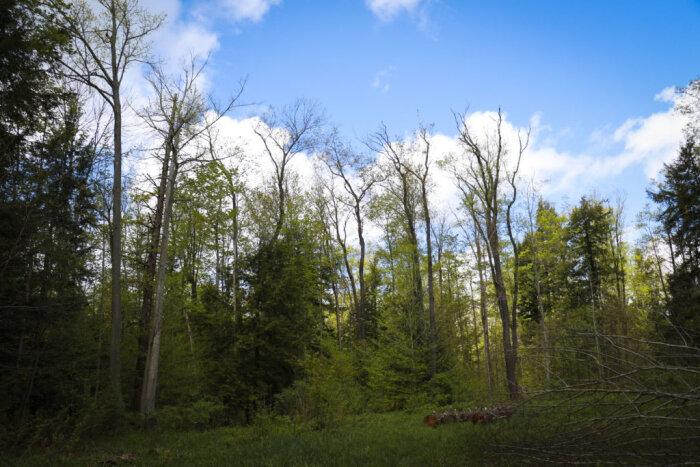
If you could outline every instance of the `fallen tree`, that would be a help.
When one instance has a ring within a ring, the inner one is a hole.
[[[479,424],[488,423],[509,417],[516,412],[515,406],[509,405],[502,405],[489,408],[475,409],[457,411],[450,409],[441,413],[434,412],[424,418],[423,423],[430,427],[434,428],[441,424],[456,422],[463,422],[470,421],[475,424]]]

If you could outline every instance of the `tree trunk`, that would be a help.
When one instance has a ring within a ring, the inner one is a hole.
[[[232,283],[232,303],[233,311],[234,333],[234,340],[236,335],[236,330],[238,326],[239,317],[238,310],[238,233],[238,215],[237,194],[231,187],[232,191],[231,195],[233,214],[233,250]]]
[[[177,173],[177,154],[173,145],[171,164],[169,168],[162,227],[163,230],[159,256],[155,305],[151,326],[148,351],[143,381],[141,404],[141,413],[146,414],[154,410],[158,374],[159,356],[161,338],[166,268],[169,236],[169,227],[174,199],[175,185]]]
[[[541,291],[541,287],[539,275],[539,268],[535,246],[536,240],[534,237],[534,232],[531,232],[532,238],[532,244],[533,268],[534,278],[537,300],[538,311],[540,319],[543,338],[543,342],[545,361],[546,380],[549,382],[551,377],[550,370],[550,349],[549,349],[547,332],[544,309]]]
[[[111,80],[113,104],[114,130],[113,190],[113,223],[111,260],[112,264],[112,312],[110,346],[110,387],[113,401],[117,410],[121,410],[123,403],[121,391],[121,366],[120,359],[122,334],[121,299],[121,176],[122,154],[122,117],[120,97],[120,84],[116,43],[118,30],[115,1],[111,1],[110,9],[112,26],[110,40],[111,62]]]
[[[487,221],[487,233],[492,264],[493,281],[496,290],[497,300],[503,331],[503,343],[506,368],[506,375],[510,397],[513,401],[518,398],[518,391],[515,358],[512,345],[509,307],[507,293],[503,277],[500,255],[500,249],[496,221],[495,217],[490,217]]]
[[[343,254],[343,258],[345,267],[350,283],[352,293],[353,303],[357,314],[358,300],[355,279],[349,262],[346,244],[345,245],[345,240],[341,237],[339,229],[339,222],[336,210],[333,221],[336,233],[336,239],[340,246]]]
[[[493,399],[494,387],[490,352],[489,335],[489,329],[486,302],[486,284],[483,272],[484,266],[481,245],[478,232],[475,232],[475,240],[477,259],[477,266],[479,278],[480,298],[480,310],[484,340],[484,353],[485,357],[489,399]]]
[[[160,179],[148,253],[144,274],[143,295],[141,314],[139,320],[139,330],[134,390],[133,406],[136,411],[140,404],[144,370],[145,370],[146,356],[148,351],[149,329],[153,304],[153,286],[155,278],[157,257],[162,225],[165,194],[167,185],[170,155],[170,145],[166,144]]]
[[[409,194],[409,186],[405,179],[406,175],[402,175],[403,193],[403,201],[404,213],[406,217],[407,232],[409,237],[409,241],[412,247],[412,259],[413,279],[415,284],[414,295],[414,304],[416,309],[419,313],[419,317],[423,315],[423,293],[422,280],[420,270],[420,261],[417,235],[415,225],[415,218],[413,210],[408,200]]]
[[[511,310],[511,330],[513,365],[517,366],[518,360],[518,322],[517,318],[518,306],[518,290],[519,286],[518,282],[519,270],[519,252],[518,245],[512,232],[511,209],[515,201],[517,195],[516,186],[513,180],[512,186],[514,191],[512,201],[507,205],[506,216],[507,230],[510,242],[513,249],[514,260],[513,271],[512,307]]]
[[[358,322],[359,338],[364,341],[366,334],[366,318],[365,314],[366,308],[366,290],[364,278],[365,248],[365,240],[363,234],[363,227],[359,201],[356,201],[355,208],[354,207],[357,226],[357,230],[360,247],[360,259],[358,267],[358,271],[360,291],[360,299],[358,305]]]
[[[421,189],[423,208],[426,225],[426,239],[427,255],[428,277],[429,314],[430,326],[430,343],[431,363],[430,372],[431,378],[435,376],[437,369],[437,337],[435,311],[434,283],[433,274],[431,228],[431,221],[428,204],[426,186],[426,179],[421,179]]]
[[[120,362],[122,321],[121,314],[121,150],[121,111],[118,87],[113,90],[114,94],[114,137],[113,186],[113,225],[111,246],[112,280],[112,311],[110,345],[110,387],[112,397],[117,409],[121,409],[123,403],[121,391],[121,366]]]
[[[334,297],[334,307],[336,320],[337,334],[338,347],[339,351],[342,351],[342,335],[340,315],[339,302],[339,294],[337,281],[333,280],[332,284],[332,288]]]

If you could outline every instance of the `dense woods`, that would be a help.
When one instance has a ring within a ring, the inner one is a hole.
[[[413,133],[399,137],[378,121],[377,131],[357,140],[345,139],[324,114],[320,103],[302,99],[268,110],[253,129],[257,145],[239,146],[218,122],[244,100],[244,81],[231,86],[226,102],[216,102],[197,87],[206,62],[195,57],[177,76],[163,70],[148,49],[148,36],[163,20],[140,9],[135,0],[101,0],[91,3],[32,0],[6,0],[0,8],[0,391],[0,437],[3,448],[108,431],[116,427],[174,423],[181,426],[249,424],[261,416],[286,416],[321,428],[338,426],[346,415],[458,404],[524,403],[536,396],[571,397],[616,407],[603,417],[664,426],[685,423],[693,437],[698,433],[700,317],[700,159],[697,80],[679,92],[686,97],[679,109],[692,117],[676,157],[648,187],[649,207],[642,213],[627,212],[623,196],[591,194],[564,206],[539,194],[537,184],[518,176],[531,136],[524,131],[514,140],[505,136],[501,111],[494,113],[489,129],[471,127],[468,114],[455,114],[457,152],[439,152],[431,126],[418,121]],[[141,69],[152,86],[148,105],[132,110],[146,144],[127,148],[119,89],[126,69]],[[452,210],[435,200],[435,185],[449,183],[458,187],[460,209]],[[139,173],[121,174],[121,156],[128,150],[141,154]],[[301,173],[295,162],[308,156],[314,170]],[[592,417],[576,429],[599,430]]]

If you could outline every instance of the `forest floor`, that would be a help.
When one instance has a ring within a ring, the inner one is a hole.
[[[316,429],[310,424],[292,422],[286,417],[259,417],[254,424],[244,427],[222,427],[206,430],[168,430],[156,427],[146,430],[131,430],[115,435],[83,439],[66,443],[54,442],[53,447],[27,451],[22,455],[0,460],[1,466],[76,465],[125,465],[242,466],[391,466],[530,465],[579,463],[585,465],[616,463],[636,465],[697,463],[699,450],[695,442],[698,438],[697,427],[672,426],[664,431],[658,424],[650,426],[644,418],[638,430],[628,430],[635,422],[625,417],[610,425],[611,419],[599,417],[610,410],[619,411],[619,405],[584,399],[582,404],[548,402],[521,405],[511,418],[486,424],[452,423],[430,428],[423,423],[423,418],[432,411],[428,409],[358,416],[344,419],[334,428]],[[582,425],[591,429],[574,435],[565,431]],[[603,420],[603,425],[590,425],[590,420]]]
[[[431,428],[423,424],[423,418],[428,412],[399,412],[358,417],[337,428],[320,430],[313,430],[302,425],[271,420],[248,427],[225,427],[202,431],[133,431],[110,437],[82,441],[69,450],[56,448],[5,460],[0,464],[13,466],[54,465],[183,465],[199,466],[254,465],[286,466],[399,465],[403,466],[468,465],[505,465],[522,463],[524,459],[493,450],[492,444],[517,438],[524,428],[517,418],[484,425],[474,425],[470,423],[454,423]]]

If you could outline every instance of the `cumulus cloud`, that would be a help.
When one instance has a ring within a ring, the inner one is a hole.
[[[658,101],[675,103],[678,97],[677,88],[674,86],[670,86],[665,88],[660,92],[656,94],[654,99]]]
[[[578,152],[572,152],[558,149],[551,125],[543,123],[545,116],[535,113],[530,120],[530,141],[521,161],[520,174],[523,179],[536,181],[546,196],[570,195],[577,196],[586,194],[604,179],[613,179],[632,167],[641,167],[648,178],[656,178],[664,165],[675,157],[683,138],[683,129],[688,119],[669,106],[668,110],[643,117],[630,118],[616,127],[598,129],[591,139],[608,140],[603,153],[600,149]],[[452,181],[453,177],[447,169],[436,166],[431,168],[433,184],[433,200],[436,207],[443,211],[455,210],[459,203],[459,192]],[[466,123],[477,140],[484,144],[489,137],[493,141],[497,115],[495,111],[479,111],[468,114]],[[519,146],[519,137],[524,139],[529,129],[513,124],[504,113],[500,131],[508,151],[507,159],[511,167],[515,162]],[[435,134],[431,144],[435,160],[451,155],[460,158],[463,152],[456,135]],[[668,91],[661,91],[665,102],[673,103],[673,95]],[[410,134],[403,142],[416,141]]]
[[[397,15],[403,11],[408,12],[413,12],[422,0],[366,0],[367,7],[382,21],[388,21],[392,19]]]
[[[676,112],[671,105],[666,111],[654,113],[644,117],[630,118],[615,128],[597,129],[591,136],[591,140],[609,142],[604,145],[607,154],[599,154],[595,152],[572,153],[558,150],[554,145],[540,143],[540,137],[534,137],[524,159],[524,170],[539,179],[548,179],[547,190],[555,192],[577,189],[582,186],[591,185],[602,178],[619,176],[626,169],[640,165],[648,178],[655,178],[665,164],[674,158],[683,139],[683,130],[688,118]],[[667,88],[657,95],[657,100],[671,103],[675,102],[675,89]]]
[[[270,180],[274,170],[274,166],[265,150],[265,146],[260,138],[254,131],[256,127],[263,126],[261,133],[265,134],[269,127],[265,127],[265,123],[257,116],[241,119],[224,116],[216,123],[216,130],[218,134],[217,144],[223,154],[237,150],[245,157],[245,168],[244,172],[247,186],[259,187]],[[299,176],[300,180],[312,181],[315,172],[312,155],[302,152],[295,155],[288,164],[290,172]],[[274,132],[283,132],[284,130],[276,128]],[[277,149],[271,145],[273,152]]]
[[[226,13],[232,20],[237,22],[242,21],[260,22],[262,19],[272,6],[280,4],[283,0],[221,0],[220,4],[224,9]]]

